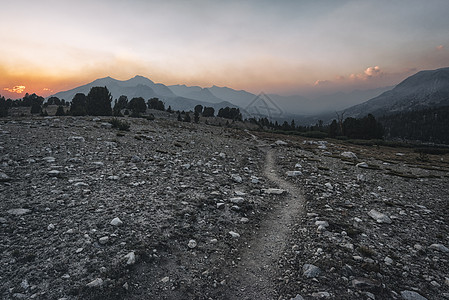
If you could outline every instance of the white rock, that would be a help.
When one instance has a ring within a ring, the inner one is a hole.
[[[287,145],[289,144],[281,140],[278,140],[274,143],[277,145]]]
[[[343,151],[340,155],[346,158],[355,159],[357,159],[357,157],[355,153],[348,151],[344,152]]]
[[[50,224],[47,226],[47,230],[51,230],[55,229],[55,225],[54,224]]]
[[[219,241],[215,238],[214,238],[210,240],[210,243],[215,244]]]
[[[191,249],[193,249],[197,246],[197,242],[195,240],[191,239],[191,241],[190,239],[187,246]]]
[[[103,285],[103,280],[101,278],[97,278],[86,285],[88,286],[86,287],[91,287],[89,288],[95,287],[99,287]]]
[[[103,128],[109,129],[112,128],[112,124],[104,122],[99,125]]]
[[[231,177],[232,180],[237,183],[241,183],[243,181],[241,176],[240,176],[236,174],[232,174]]]
[[[184,164],[183,163],[182,168],[186,169],[190,169],[191,168],[191,164],[187,163],[188,164]]]
[[[328,182],[328,183],[325,184],[325,185],[329,190],[333,190],[333,188],[332,184]]]
[[[303,275],[308,278],[313,278],[317,277],[320,273],[321,271],[317,266],[310,264],[304,264],[303,267]]]
[[[56,161],[57,160],[53,157],[45,157],[41,159],[45,161],[47,161],[45,162],[52,163]]]
[[[393,262],[393,260],[389,257],[388,256],[384,258],[384,261],[386,265],[391,265]]]
[[[62,175],[62,172],[58,170],[52,170],[47,173],[50,177],[58,177]]]
[[[295,168],[302,168],[302,165],[298,163],[296,163],[295,166]]]
[[[13,179],[6,174],[2,172],[0,172],[0,182],[6,182],[11,180]]]
[[[301,171],[287,171],[286,174],[289,177],[294,177],[303,175]]]
[[[116,217],[115,218],[111,220],[110,225],[117,226],[119,226],[123,224],[123,222],[119,219],[121,218]]]
[[[301,295],[297,294],[294,298],[290,298],[290,300],[304,300],[304,299]]]
[[[377,211],[378,210],[373,209],[368,212],[368,215],[379,223],[384,223],[391,224],[392,222],[392,220],[386,215]]]
[[[235,198],[230,198],[230,202],[234,203],[235,204],[242,204],[244,202],[244,198],[240,197],[233,197]]]
[[[366,162],[362,162],[357,164],[356,163],[356,167],[365,168],[369,168],[368,164]]]
[[[246,194],[246,193],[239,191],[235,191],[235,195],[238,196],[245,196]]]
[[[317,226],[321,226],[328,227],[329,225],[330,224],[326,221],[321,221],[317,220],[319,221],[315,221],[315,225]]]
[[[119,176],[111,175],[113,176],[108,176],[107,179],[110,180],[119,180]]]
[[[170,280],[168,276],[167,276],[163,278],[162,277],[161,282],[166,283]]]
[[[245,217],[242,217],[240,220],[241,223],[248,223],[249,221],[249,219]]]
[[[131,252],[124,256],[127,260],[127,265],[131,265],[135,263],[136,261],[136,259],[134,251]]]
[[[109,241],[109,237],[108,236],[104,236],[104,237],[99,238],[99,243],[101,244],[105,244]]]
[[[226,154],[222,152],[221,153],[220,152],[218,156],[223,159],[226,158]]]
[[[70,136],[68,139],[68,140],[73,141],[77,141],[84,142],[85,140],[83,137],[79,136]]]
[[[251,176],[251,183],[256,184],[260,183],[259,182],[259,179],[255,176]]]
[[[29,209],[19,208],[15,208],[17,209],[11,209],[7,211],[10,214],[20,216],[18,215],[23,215],[28,213],[31,212]]]
[[[229,235],[230,234],[232,238],[239,238],[240,236],[241,235],[233,231],[229,231]]]
[[[442,252],[449,253],[449,249],[448,248],[441,244],[433,244],[429,246],[430,249],[437,250]]]
[[[282,189],[272,188],[268,188],[270,189],[264,189],[263,192],[269,194],[275,194],[279,195],[284,193],[286,191]]]
[[[406,300],[426,300],[428,299],[424,297],[418,293],[413,291],[405,290],[400,292],[402,298]]]
[[[221,202],[220,202],[216,204],[217,209],[224,208],[225,207],[225,203]]]

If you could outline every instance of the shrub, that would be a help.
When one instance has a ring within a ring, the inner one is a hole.
[[[129,131],[130,125],[128,122],[119,120],[120,119],[114,118],[109,122],[112,126],[112,128],[116,128],[123,131]]]

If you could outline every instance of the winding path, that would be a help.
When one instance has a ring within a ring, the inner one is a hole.
[[[303,215],[304,209],[304,198],[301,190],[280,177],[276,172],[276,162],[274,156],[275,151],[268,146],[259,141],[255,136],[251,135],[258,143],[261,150],[265,152],[265,162],[264,175],[274,185],[286,191],[287,195],[281,198],[279,202],[274,205],[273,209],[262,222],[259,229],[248,242],[247,248],[243,250],[239,264],[232,272],[226,296],[229,299],[279,299],[275,289],[275,282],[278,271],[278,261],[287,245],[292,226]]]

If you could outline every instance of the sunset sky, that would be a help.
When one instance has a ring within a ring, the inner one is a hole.
[[[98,78],[109,76],[122,80],[141,75],[165,84],[181,84],[207,86],[215,85],[247,90],[256,93],[263,91],[267,93],[294,94],[327,93],[394,85],[417,71],[449,66],[449,1],[445,0],[358,0],[236,1],[209,1],[79,0],[75,1],[59,0],[18,0],[12,1],[0,0],[2,15],[0,19],[0,95],[14,99],[22,97],[26,92],[46,96],[90,82]]]

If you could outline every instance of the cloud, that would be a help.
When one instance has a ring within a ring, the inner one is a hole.
[[[373,67],[369,67],[364,70],[363,73],[353,74],[350,75],[349,78],[355,80],[367,80],[375,77],[379,77],[383,75],[384,73],[380,68],[379,66],[375,66]]]
[[[13,93],[22,94],[26,87],[24,86],[15,86],[11,88],[3,88],[3,90]]]
[[[444,49],[444,46],[442,45],[440,45],[435,48],[437,49],[435,50],[440,51]]]
[[[330,84],[332,82],[328,80],[316,80],[314,84],[316,86],[325,86]]]

